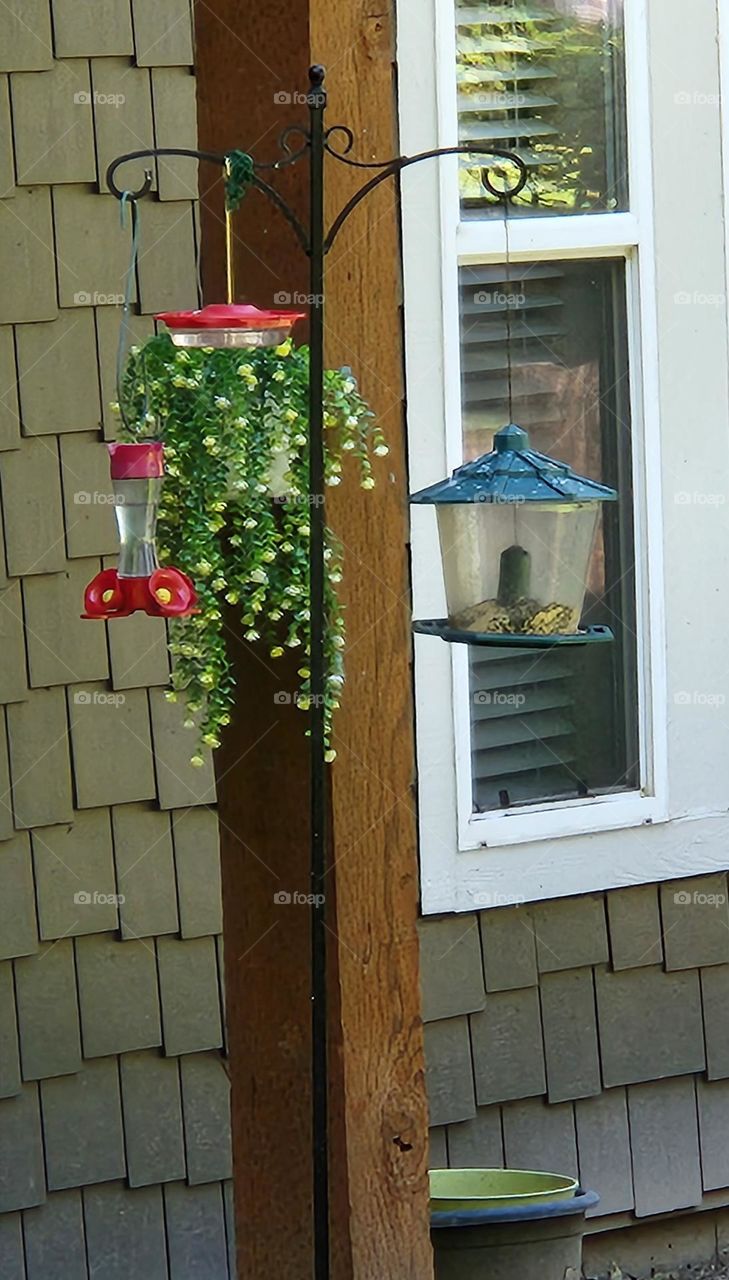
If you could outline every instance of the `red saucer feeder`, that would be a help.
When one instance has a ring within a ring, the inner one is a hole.
[[[96,575],[85,591],[85,612],[82,617],[90,619],[125,617],[139,610],[153,616],[178,617],[195,613],[196,595],[192,581],[177,568],[159,566],[155,538],[158,509],[164,473],[163,446],[160,442],[146,441],[134,444],[111,443],[107,447],[111,456],[111,477],[114,483],[115,510],[121,545],[118,569],[106,569]]]
[[[263,310],[248,304],[212,304],[199,310],[163,313],[154,317],[167,325],[174,345],[181,347],[264,347],[281,345],[289,335],[294,324],[305,317],[305,313],[285,310]]]

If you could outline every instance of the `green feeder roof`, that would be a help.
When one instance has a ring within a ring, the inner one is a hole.
[[[410,501],[414,504],[442,504],[568,501],[572,502],[613,501],[619,497],[616,490],[575,473],[567,464],[530,449],[528,433],[516,424],[510,424],[502,428],[494,435],[494,450],[457,468],[450,477],[412,495]]]

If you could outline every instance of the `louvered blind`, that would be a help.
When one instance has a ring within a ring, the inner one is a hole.
[[[473,801],[476,812],[512,806],[538,798],[549,799],[575,794],[575,779],[570,770],[576,754],[573,708],[573,670],[568,655],[558,649],[539,651],[516,650],[490,651],[471,648],[470,679],[471,694]]]
[[[468,456],[476,456],[491,447],[491,435],[509,419],[509,374],[511,370],[513,417],[528,429],[545,430],[555,421],[557,413],[552,374],[560,360],[561,342],[567,332],[562,294],[563,269],[556,264],[531,265],[464,266],[459,277],[461,328],[462,401]],[[541,446],[535,436],[535,447]]]
[[[544,35],[555,22],[555,15],[540,8],[484,3],[458,6],[456,11],[459,138],[462,143],[495,144],[515,151],[529,168],[558,164],[560,156],[550,153],[549,143],[558,141],[559,127],[550,117],[558,105],[554,90],[555,72],[538,57],[549,52],[549,42]],[[482,203],[485,195],[477,166],[471,157],[463,156],[460,161],[463,172],[463,193],[465,205]]]
[[[605,0],[592,7],[579,0],[545,0],[532,4],[483,1],[456,5],[456,76],[460,141],[486,147],[490,144],[516,152],[530,171],[530,181],[513,208],[528,208],[531,213],[627,208],[622,0]],[[460,157],[462,202],[466,216],[482,216],[495,201],[482,184],[482,169],[504,162],[465,155]]]
[[[615,365],[614,318],[625,314],[617,282],[621,264],[545,262],[467,265],[459,269],[464,456],[471,459],[492,448],[493,433],[511,418],[528,430],[533,448],[564,459],[581,472],[613,483],[625,492],[630,460],[630,435],[614,425],[628,422],[627,380]],[[634,669],[632,599],[622,558],[633,556],[628,526],[597,544],[588,599],[589,621],[611,624],[616,633],[615,644],[546,650],[470,648],[471,740],[474,809],[479,812],[618,789],[636,783],[635,697],[628,692]],[[621,617],[628,623],[621,634]]]
[[[558,414],[554,391],[537,373],[541,365],[554,371],[565,330],[564,305],[560,290],[564,272],[558,264],[463,267],[460,276],[460,290],[464,428],[470,455],[489,449],[493,432],[509,418],[509,368],[511,364],[514,419],[529,427],[548,428]],[[575,779],[570,770],[575,767],[574,670],[570,656],[563,651],[493,650],[472,648],[471,652],[471,736],[474,809],[482,811],[575,794]]]

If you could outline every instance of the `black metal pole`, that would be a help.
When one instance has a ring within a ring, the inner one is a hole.
[[[310,626],[310,722],[311,848],[310,879],[312,899],[311,914],[312,1086],[314,1273],[315,1280],[329,1280],[328,1090],[327,962],[325,880],[327,857],[327,765],[325,761],[325,719],[324,698],[326,675],[324,646],[325,624],[324,562],[325,538],[323,411],[324,382],[324,112],[326,104],[323,67],[310,67],[309,113],[310,117],[310,361],[309,376]]]

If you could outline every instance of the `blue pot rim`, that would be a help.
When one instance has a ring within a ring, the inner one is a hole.
[[[487,1209],[452,1211],[431,1211],[431,1228],[447,1228],[490,1225],[494,1223],[528,1221],[572,1216],[585,1213],[599,1203],[600,1198],[597,1192],[588,1190],[578,1189],[574,1197],[539,1204]]]

